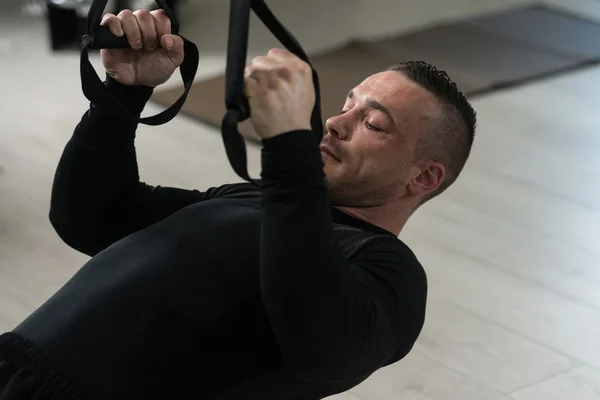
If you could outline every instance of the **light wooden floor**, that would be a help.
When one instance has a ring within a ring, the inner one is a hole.
[[[597,173],[600,168],[600,66],[473,101],[480,118],[478,135],[471,159],[462,177],[445,195],[420,209],[401,237],[413,248],[429,272],[430,294],[426,327],[413,352],[404,361],[380,371],[353,391],[332,398],[343,400],[600,400],[600,178]],[[77,54],[48,54],[42,25],[15,18],[0,18],[0,104],[0,332],[10,329],[56,291],[87,260],[61,243],[47,222],[48,202],[54,169],[63,147],[88,104],[81,93]],[[149,182],[195,188],[238,180],[226,160],[222,143],[216,131],[180,116],[164,127],[140,127],[137,141],[142,178]],[[223,67],[222,56],[203,57],[199,78]],[[581,12],[600,15],[600,2],[574,2]],[[258,148],[250,148],[251,172],[258,174]],[[147,115],[160,111],[149,105]]]

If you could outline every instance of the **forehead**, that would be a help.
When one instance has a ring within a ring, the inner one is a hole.
[[[396,71],[384,71],[368,77],[351,91],[358,98],[369,98],[374,99],[381,103],[388,109],[399,112],[406,111],[417,105],[422,107],[424,103],[432,100],[432,96],[423,88],[409,79],[401,73]]]

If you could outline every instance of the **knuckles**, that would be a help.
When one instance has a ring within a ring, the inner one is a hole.
[[[161,8],[159,8],[157,9],[152,11],[149,13],[156,17],[165,17],[167,16],[165,10]]]
[[[290,52],[279,48],[273,48],[268,51],[266,56],[260,56],[253,58],[248,67],[249,73],[271,74],[283,76],[288,76],[294,73],[299,72],[303,74],[312,74],[312,67],[306,62]]]
[[[283,56],[287,55],[285,50],[278,48],[272,48],[267,52],[267,56]]]
[[[144,9],[138,9],[134,11],[127,9],[122,9],[117,15],[118,19],[129,18],[135,16],[139,20],[150,20],[153,18],[161,19],[168,18],[164,10],[163,9],[159,9],[151,11]],[[113,14],[106,14],[109,15]]]
[[[132,11],[128,9],[124,9],[119,12],[118,17],[121,18],[126,17],[133,16],[133,12]]]
[[[138,20],[143,20],[147,21],[153,18],[152,17],[151,13],[147,10],[143,9],[139,9],[132,13],[137,17]]]
[[[166,12],[162,9],[157,9],[159,10],[155,10],[150,13],[154,18],[155,19],[160,22],[169,23],[171,22],[169,18],[166,14]]]
[[[312,69],[310,65],[304,61],[299,59],[298,60],[299,64],[300,64],[298,68],[300,71],[307,74],[312,73]]]
[[[117,16],[111,13],[108,13],[104,15],[102,19],[102,23],[106,23],[109,24],[113,23],[118,20]]]

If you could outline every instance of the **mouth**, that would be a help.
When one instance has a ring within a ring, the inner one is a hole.
[[[338,162],[342,161],[326,146],[321,144],[320,149],[321,153],[326,156]]]

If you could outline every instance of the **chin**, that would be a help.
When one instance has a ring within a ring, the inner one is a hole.
[[[346,185],[338,179],[325,175],[325,182],[327,190],[327,196],[329,201],[331,205],[340,206],[346,206],[348,202],[350,193],[348,193],[348,185]]]
[[[324,161],[323,166],[323,168],[325,175],[333,178],[335,175],[339,175],[340,174],[339,169],[340,165],[339,164],[335,165],[330,161]]]
[[[328,188],[330,188],[338,186],[338,183],[340,180],[336,173],[332,170],[325,167],[323,170],[325,177],[325,182]]]

